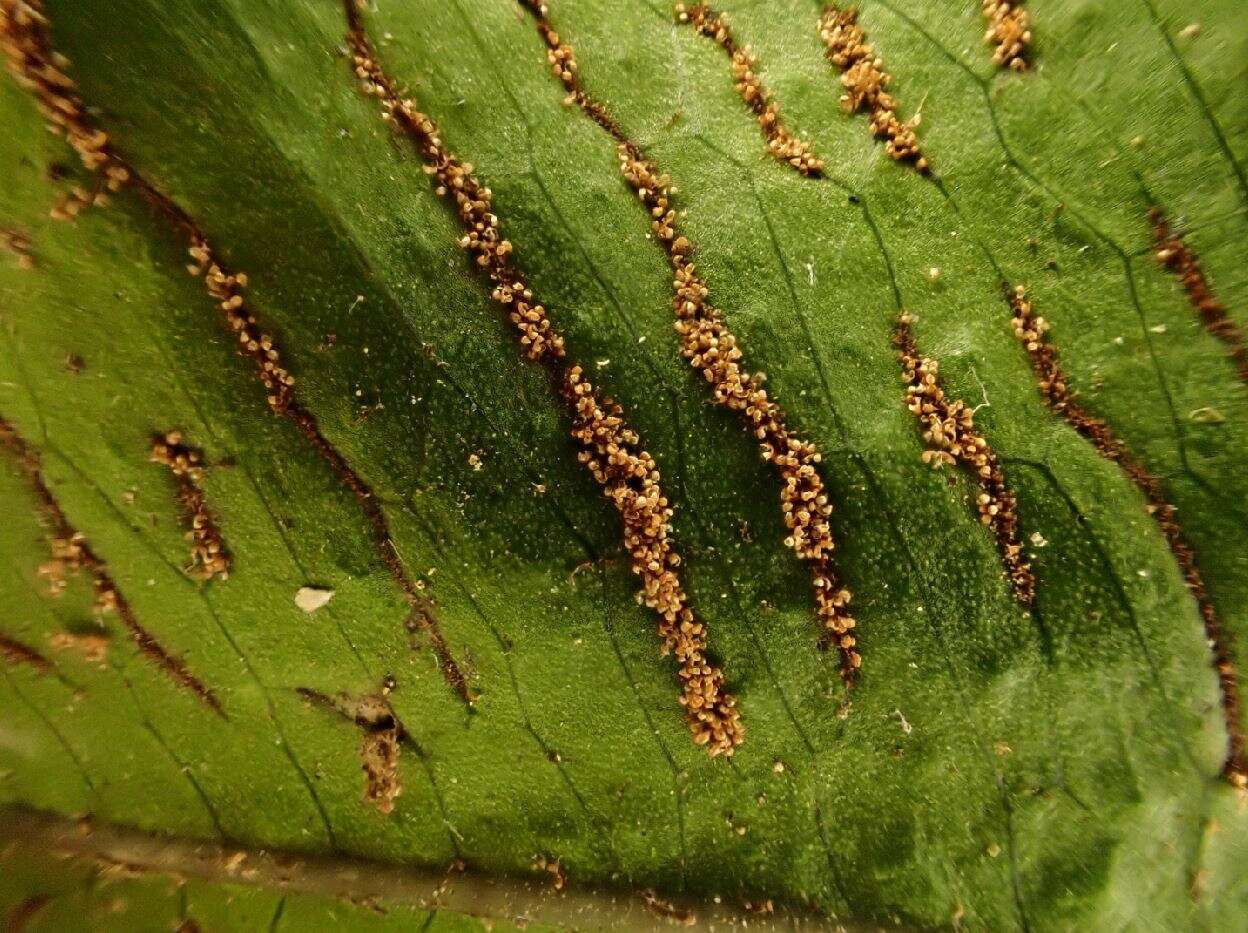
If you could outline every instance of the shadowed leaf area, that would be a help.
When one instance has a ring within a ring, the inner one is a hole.
[[[1008,929],[1235,929],[1248,911],[1248,826],[1240,671],[1248,662],[1248,411],[1242,328],[1248,325],[1248,22],[1232,0],[861,1],[856,12],[795,0],[674,8],[656,0],[368,0],[0,0],[11,79],[0,80],[0,744],[0,805],[158,838],[439,873],[453,865],[518,893],[478,912],[507,925],[544,899],[584,898],[569,927],[704,919],[716,906],[826,923]],[[31,928],[265,928],[470,928],[464,902],[351,906],[339,890],[291,894],[271,878],[182,881],[175,865],[53,864],[26,845],[0,865],[5,909]],[[616,895],[644,904],[627,922],[611,911]]]

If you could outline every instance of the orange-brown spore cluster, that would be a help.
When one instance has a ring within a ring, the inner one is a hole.
[[[67,536],[53,535],[49,538],[50,558],[39,566],[39,574],[47,583],[49,595],[58,596],[65,591],[70,576],[74,575],[84,566],[85,538],[80,532],[75,532]]]
[[[1089,414],[1073,396],[1053,345],[1048,340],[1049,323],[1035,312],[1023,286],[1017,286],[1005,293],[1011,309],[1013,333],[1026,349],[1037,377],[1041,394],[1050,409],[1061,416],[1079,433],[1088,439],[1102,456],[1116,463],[1141,491],[1147,500],[1147,510],[1157,524],[1183,574],[1187,588],[1196,601],[1213,655],[1219,682],[1229,740],[1223,775],[1238,788],[1248,788],[1248,742],[1242,726],[1238,678],[1234,663],[1230,636],[1223,628],[1199,570],[1195,554],[1186,540],[1178,520],[1178,509],[1169,502],[1163,482],[1140,462],[1104,421]]]
[[[19,85],[32,93],[50,131],[65,137],[84,165],[100,181],[92,191],[77,185],[51,211],[55,219],[71,220],[89,205],[106,203],[109,192],[117,192],[130,178],[130,171],[111,151],[108,134],[96,127],[76,89],[76,84],[66,73],[70,61],[51,46],[48,21],[38,0],[0,0],[0,42],[6,56],[8,69]]]
[[[682,2],[674,7],[678,22],[692,25],[697,32],[712,39],[729,55],[736,88],[742,99],[755,115],[767,141],[768,150],[775,157],[803,174],[816,177],[822,174],[825,164],[806,142],[793,134],[784,126],[778,107],[764,87],[756,71],[757,58],[737,44],[723,16],[702,2],[687,8]]]
[[[1153,224],[1156,247],[1154,253],[1158,263],[1178,276],[1191,304],[1208,332],[1228,345],[1240,379],[1248,382],[1248,349],[1245,345],[1244,332],[1229,316],[1225,307],[1213,294],[1196,254],[1188,247],[1181,234],[1174,231],[1162,211],[1154,207],[1149,210],[1149,220]]]
[[[1032,38],[1030,16],[1020,3],[1009,0],[982,0],[983,14],[989,25],[985,35],[985,42],[993,47],[993,61],[997,66],[1017,71],[1028,70],[1027,50]]]
[[[833,543],[827,519],[831,508],[816,468],[820,455],[813,445],[790,436],[782,409],[761,389],[762,375],[752,376],[739,364],[742,354],[718,311],[707,302],[707,288],[690,260],[693,245],[677,231],[677,213],[670,202],[675,190],[636,144],[624,134],[603,106],[580,87],[575,55],[547,21],[547,7],[536,0],[522,0],[535,15],[538,28],[547,44],[552,69],[569,92],[569,101],[576,104],[617,141],[622,173],[649,214],[653,231],[673,264],[677,331],[682,335],[682,352],[713,386],[716,400],[741,412],[761,447],[764,458],[775,464],[783,476],[782,507],[790,534],[785,541],[810,565],[819,616],[830,639],[838,647],[847,683],[862,663],[852,631],[856,623],[848,611],[850,592],[838,583],[831,559]]]
[[[255,318],[246,308],[243,293],[248,283],[246,272],[228,273],[218,264],[208,243],[199,234],[192,234],[192,242],[188,251],[193,260],[186,268],[194,276],[203,275],[208,294],[218,301],[232,331],[238,336],[239,352],[255,361],[258,375],[267,390],[267,401],[274,412],[281,414],[289,409],[293,400],[294,377],[283,367],[272,337],[262,331]]]
[[[594,388],[580,366],[567,362],[565,344],[511,260],[512,244],[501,235],[498,217],[491,211],[491,192],[474,176],[471,165],[462,162],[445,146],[432,119],[417,110],[412,101],[401,97],[376,62],[371,45],[358,27],[349,33],[354,69],[366,93],[380,100],[385,118],[411,137],[436,182],[435,192],[453,202],[464,231],[460,244],[492,282],[494,299],[506,309],[528,358],[549,367],[572,411],[572,434],[582,446],[577,458],[588,468],[620,515],[633,570],[642,580],[641,600],[658,614],[663,651],[676,654],[682,683],[681,701],[696,743],[706,746],[712,755],[731,754],[745,735],[733,697],[724,690],[724,673],[708,660],[706,627],[693,613],[677,572],[681,562],[669,539],[671,509],[660,487],[660,475],[652,456],[640,447],[640,438],[626,425],[621,408]]]
[[[586,93],[580,85],[577,64],[573,50],[563,42],[548,20],[548,7],[539,0],[519,0],[533,14],[539,33],[547,45],[547,57],[553,72],[568,92],[565,102],[577,106],[615,139],[621,142],[625,139],[624,134],[604,106]]]
[[[231,557],[225,546],[215,519],[207,505],[203,488],[204,466],[201,451],[185,444],[180,431],[169,431],[155,438],[151,450],[150,459],[168,467],[175,477],[178,498],[184,508],[189,526],[186,536],[191,543],[191,562],[188,572],[201,579],[208,580],[217,577],[227,580],[231,564]]]
[[[832,510],[818,467],[822,457],[814,444],[795,437],[787,426],[785,413],[762,386],[763,376],[752,374],[742,364],[742,352],[718,309],[709,304],[707,286],[696,271],[690,241],[676,230],[677,216],[669,180],[635,150],[621,144],[619,154],[623,174],[651,215],[653,233],[666,250],[674,272],[675,328],[680,335],[682,354],[712,387],[715,402],[742,414],[759,446],[763,459],[773,464],[782,477],[781,506],[789,534],[785,542],[811,569],[819,616],[832,642],[840,649],[843,673],[848,680],[862,663],[853,632],[855,621],[848,610],[851,593],[838,583],[831,561],[834,545],[829,519]]]
[[[846,92],[841,97],[842,108],[849,114],[865,108],[869,113],[870,125],[875,136],[885,140],[887,152],[893,159],[911,163],[920,173],[926,173],[931,166],[921,152],[915,130],[919,122],[917,117],[909,121],[902,121],[897,114],[897,102],[886,89],[892,79],[890,74],[883,70],[882,62],[871,45],[865,41],[865,33],[857,24],[858,10],[854,8],[842,10],[830,5],[825,10],[819,24],[819,34],[826,47],[826,55],[842,72],[840,81]]]
[[[1013,591],[1020,602],[1029,606],[1034,600],[1035,584],[1030,565],[1025,559],[1019,535],[1016,498],[1007,485],[997,456],[987,442],[975,429],[972,410],[961,400],[949,400],[940,384],[938,361],[919,355],[912,331],[913,317],[902,314],[894,337],[901,359],[908,408],[920,421],[928,448],[923,454],[924,461],[937,468],[945,464],[960,466],[971,474],[979,487],[976,506],[981,523],[992,530]]]

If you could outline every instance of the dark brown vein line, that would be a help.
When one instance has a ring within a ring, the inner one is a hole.
[[[902,379],[906,384],[906,405],[919,421],[927,447],[922,459],[936,469],[946,464],[959,466],[971,476],[979,487],[976,508],[980,522],[992,531],[1006,574],[1016,598],[1028,608],[1034,603],[1035,583],[1029,563],[1025,560],[1019,535],[1016,497],[1006,482],[998,456],[983,436],[976,432],[971,409],[960,399],[950,401],[940,383],[938,361],[919,354],[912,328],[913,316],[903,313],[898,320],[894,339],[902,365]]]
[[[154,636],[139,623],[131,606],[111,577],[103,560],[96,555],[84,536],[73,527],[45,482],[38,453],[26,443],[8,421],[0,415],[0,443],[23,473],[34,493],[41,513],[50,530],[54,564],[61,570],[83,568],[90,574],[94,586],[96,611],[102,615],[116,613],[122,621],[141,653],[180,686],[188,690],[224,719],[225,711],[214,691],[193,674],[182,659],[166,650]]]
[[[1229,738],[1222,771],[1225,778],[1237,787],[1248,788],[1248,745],[1242,723],[1242,710],[1231,636],[1223,628],[1201,575],[1194,551],[1186,541],[1174,506],[1169,502],[1164,483],[1142,464],[1104,421],[1091,415],[1079,403],[1070,388],[1056,349],[1048,339],[1049,324],[1043,317],[1036,314],[1021,285],[1005,292],[1012,314],[1014,335],[1024,345],[1037,378],[1040,392],[1047,406],[1090,442],[1101,456],[1117,464],[1142,492],[1147,502],[1147,510],[1157,524],[1182,572],[1187,588],[1197,603],[1218,677],[1224,721]]]
[[[203,488],[204,466],[202,451],[185,444],[181,432],[175,430],[154,436],[150,456],[152,461],[165,465],[173,475],[176,489],[176,497],[182,506],[188,529],[185,536],[191,543],[191,560],[186,572],[199,579],[208,580],[217,577],[228,579],[232,558],[225,546],[214,513],[208,508]]]
[[[652,231],[667,254],[673,270],[675,327],[681,337],[681,353],[711,386],[715,402],[737,412],[758,443],[762,457],[774,465],[782,480],[781,508],[789,535],[784,541],[810,569],[818,614],[829,640],[838,647],[845,683],[851,682],[862,661],[853,632],[856,623],[848,610],[851,593],[841,585],[832,560],[834,545],[829,518],[832,509],[819,470],[821,454],[813,443],[798,438],[787,425],[787,415],[762,386],[764,375],[751,373],[742,364],[743,353],[719,310],[708,302],[709,289],[692,262],[693,244],[678,230],[679,214],[672,205],[673,187],[651,159],[612,119],[605,105],[589,96],[580,83],[574,52],[559,36],[549,21],[547,5],[536,0],[524,0],[548,48],[548,60],[573,101],[617,141],[622,174],[650,216]]]
[[[678,570],[681,560],[669,538],[671,509],[661,487],[659,470],[652,456],[641,445],[641,438],[627,425],[622,408],[595,388],[578,365],[568,359],[563,340],[512,260],[513,244],[502,236],[498,218],[491,210],[491,193],[473,174],[472,166],[459,160],[443,143],[437,125],[400,94],[381,67],[365,33],[356,0],[344,0],[353,68],[365,92],[380,102],[384,118],[410,139],[435,181],[435,193],[452,202],[464,234],[459,242],[493,286],[491,294],[515,326],[526,358],[544,367],[570,412],[573,436],[581,447],[577,459],[588,468],[620,516],[634,573],[642,579],[642,601],[659,615],[659,630],[664,653],[675,653],[679,666],[682,704],[695,742],[706,747],[710,755],[731,754],[745,736],[734,698],[724,690],[724,672],[707,658],[707,628],[690,607]]]
[[[39,652],[23,643],[0,632],[0,658],[10,665],[27,665],[42,674],[51,674],[54,670],[53,664]]]
[[[1244,331],[1231,320],[1225,307],[1215,297],[1204,274],[1199,258],[1186,244],[1183,234],[1175,231],[1159,207],[1149,209],[1148,218],[1152,225],[1155,243],[1154,256],[1159,264],[1178,276],[1190,303],[1207,331],[1213,336],[1226,344],[1240,379],[1248,383],[1248,348],[1245,344]]]
[[[778,106],[764,87],[756,71],[757,57],[738,45],[725,18],[705,3],[699,3],[687,8],[682,2],[674,7],[678,23],[690,24],[698,33],[711,39],[729,56],[737,93],[754,114],[767,141],[768,151],[778,160],[802,174],[814,177],[821,177],[825,163],[814,152],[809,144],[793,134],[785,127]]]
[[[872,46],[865,41],[865,33],[857,24],[858,9],[852,7],[844,10],[828,5],[819,21],[819,34],[826,47],[829,60],[841,70],[841,83],[845,90],[841,97],[842,108],[848,115],[865,108],[870,114],[870,127],[875,137],[885,140],[887,154],[895,160],[910,163],[919,173],[927,173],[931,167],[921,152],[915,130],[919,123],[919,116],[903,122],[897,117],[897,101],[885,90],[892,80]]]
[[[204,275],[207,293],[218,302],[230,329],[238,338],[238,352],[255,362],[257,375],[267,391],[267,401],[274,414],[290,419],[360,503],[369,522],[375,548],[411,610],[406,625],[420,629],[429,640],[445,680],[470,707],[474,700],[463,674],[454,659],[436,621],[430,602],[421,594],[402,564],[384,512],[372,489],[324,435],[314,415],[294,396],[294,378],[284,367],[273,338],[262,329],[245,303],[246,273],[230,273],[217,259],[205,235],[190,215],[143,176],[115,151],[108,135],[95,124],[66,71],[70,61],[53,48],[48,21],[38,0],[0,0],[0,41],[8,57],[9,69],[20,85],[33,92],[54,133],[66,136],[88,170],[102,177],[111,192],[130,184],[164,219],[187,237],[193,262],[187,268],[194,275]]]
[[[988,26],[985,36],[985,43],[993,47],[992,61],[999,67],[1024,72],[1029,68],[1029,46],[1032,38],[1030,16],[1020,2],[1008,0],[982,0],[982,10]]]

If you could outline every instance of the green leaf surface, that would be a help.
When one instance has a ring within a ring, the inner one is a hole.
[[[889,72],[903,118],[915,114],[933,178],[889,159],[862,116],[841,111],[839,78],[816,34],[820,5],[796,0],[720,4],[791,128],[827,161],[826,178],[804,178],[772,158],[734,87],[727,57],[656,1],[552,0],[550,19],[577,55],[581,84],[669,175],[710,296],[796,430],[821,448],[840,577],[852,591],[864,667],[849,694],[819,641],[808,572],[783,544],[778,481],[746,431],[679,355],[667,259],[619,170],[614,141],[565,98],[530,14],[512,0],[376,0],[361,14],[383,64],[487,185],[518,266],[596,385],[619,401],[662,471],[686,585],[743,716],[747,739],[729,762],[692,745],[651,612],[639,605],[617,515],[578,462],[562,404],[542,369],[525,361],[487,282],[458,249],[459,223],[430,185],[418,154],[360,90],[346,55],[344,10],[336,0],[44,0],[53,38],[95,119],[127,162],[192,218],[225,266],[248,274],[247,307],[278,344],[300,401],[381,507],[406,575],[420,585],[477,701],[470,711],[444,681],[426,635],[404,627],[409,610],[359,498],[291,420],[277,417],[201,279],[187,275],[186,237],[130,186],[67,224],[47,215],[71,185],[92,183],[16,82],[0,81],[0,228],[29,238],[30,268],[0,252],[0,414],[38,455],[45,484],[150,633],[222,699],[223,717],[168,679],[107,614],[104,658],[84,656],[80,636],[99,632],[85,570],[48,595],[49,526],[22,464],[0,455],[0,633],[45,655],[53,672],[16,662],[0,667],[0,802],[195,840],[431,866],[458,860],[498,877],[541,878],[535,859],[558,859],[570,883],[784,905],[847,921],[984,928],[1234,929],[1248,910],[1248,809],[1220,775],[1228,731],[1199,609],[1138,488],[1043,403],[1000,282],[1025,283],[1079,396],[1164,483],[1240,667],[1248,663],[1248,397],[1224,345],[1204,329],[1175,276],[1154,260],[1150,205],[1166,210],[1235,323],[1248,326],[1248,23],[1231,0],[1031,0],[1033,68],[1021,74],[993,69],[977,2],[863,0],[859,21]],[[1030,612],[1014,599],[964,473],[928,468],[890,337],[902,309],[917,315],[916,339],[1002,460],[1038,585]],[[195,581],[173,476],[149,457],[152,434],[176,428],[206,456],[204,494],[234,561],[228,580]],[[360,725],[306,696],[372,695],[389,676],[391,706],[405,728],[394,812],[364,799]],[[204,914],[256,911],[204,929],[264,928],[281,895],[184,888],[127,880],[153,929],[201,897]],[[75,874],[51,904],[88,928],[105,895]],[[6,898],[17,904],[48,876],[34,861],[6,868]],[[294,603],[301,586],[333,590],[314,614]]]

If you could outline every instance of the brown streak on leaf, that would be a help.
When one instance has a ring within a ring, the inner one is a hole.
[[[869,111],[871,129],[874,135],[886,141],[886,151],[894,160],[911,163],[918,172],[926,174],[931,168],[920,150],[915,130],[919,121],[918,116],[905,123],[898,118],[896,100],[885,90],[892,80],[872,46],[865,41],[865,34],[857,24],[858,9],[851,7],[843,11],[830,4],[825,10],[819,24],[819,34],[827,49],[827,58],[842,70],[841,83],[846,92],[841,96],[842,108],[849,114],[864,108]]]
[[[1157,524],[1182,572],[1187,588],[1197,602],[1218,677],[1224,721],[1228,734],[1228,747],[1223,766],[1223,776],[1237,787],[1248,788],[1248,745],[1243,728],[1237,672],[1234,665],[1232,639],[1222,626],[1199,569],[1194,551],[1186,541],[1177,517],[1178,509],[1169,502],[1163,482],[1142,464],[1104,421],[1089,414],[1074,397],[1060,363],[1057,350],[1048,339],[1049,323],[1036,313],[1022,285],[1004,291],[1012,312],[1013,333],[1026,349],[1037,378],[1040,392],[1047,406],[1091,442],[1101,456],[1117,464],[1142,492],[1148,504],[1147,509]]]
[[[26,665],[43,674],[51,673],[54,669],[52,663],[39,652],[23,643],[0,632],[0,658],[10,665]]]
[[[738,94],[754,114],[766,139],[769,152],[777,159],[802,174],[820,178],[824,169],[824,162],[814,152],[808,143],[791,133],[784,125],[778,106],[764,87],[755,70],[757,58],[737,44],[724,17],[705,3],[698,3],[688,8],[681,2],[674,7],[678,22],[692,25],[698,33],[711,39],[729,56]]]
[[[70,549],[75,565],[87,570],[92,578],[96,596],[96,611],[101,615],[117,613],[142,654],[163,671],[176,683],[192,692],[222,718],[226,718],[224,709],[214,691],[193,674],[182,659],[166,650],[150,632],[139,623],[132,608],[109,574],[105,564],[94,552],[83,535],[73,528],[44,480],[38,455],[20,436],[8,421],[0,415],[0,445],[5,448],[22,471],[35,494],[41,512],[50,530],[55,552],[58,543]]]
[[[538,29],[548,46],[548,60],[574,102],[618,141],[621,172],[651,218],[651,230],[665,251],[673,269],[674,306],[683,355],[711,386],[716,403],[738,412],[759,445],[762,458],[773,464],[782,478],[781,507],[789,535],[784,541],[810,567],[818,614],[827,635],[840,651],[842,676],[848,685],[862,663],[853,630],[857,624],[848,610],[851,594],[840,582],[831,560],[834,543],[828,519],[832,509],[818,467],[822,456],[813,443],[799,439],[788,429],[786,412],[762,389],[763,375],[750,373],[740,362],[743,355],[721,312],[707,301],[709,290],[692,261],[693,244],[680,232],[678,212],[671,206],[675,190],[653,161],[611,120],[604,105],[590,97],[581,87],[574,52],[550,25],[547,5],[526,3],[536,18]],[[691,15],[713,16],[706,7],[699,7]],[[729,36],[729,51],[736,49]]]
[[[217,577],[228,579],[232,558],[225,546],[214,515],[208,508],[203,488],[204,468],[202,451],[185,444],[180,431],[168,431],[153,438],[150,459],[168,467],[174,476],[177,497],[183,507],[189,528],[185,536],[192,542],[191,561],[188,572],[200,579],[207,580]]]
[[[310,895],[320,899],[340,899],[354,903],[378,901],[393,909],[402,906],[476,916],[488,927],[492,922],[512,927],[518,919],[549,929],[649,929],[656,925],[646,910],[662,911],[663,904],[682,917],[691,917],[697,930],[832,930],[845,928],[809,906],[776,905],[774,916],[761,917],[741,909],[733,897],[711,898],[665,891],[638,892],[624,881],[604,888],[571,877],[557,896],[528,879],[493,873],[455,859],[449,866],[405,864],[263,847],[254,849],[172,837],[99,822],[87,833],[82,832],[77,821],[27,808],[0,807],[0,834],[11,850],[45,860],[49,851],[69,865],[119,865],[132,874],[151,879],[192,879],[257,891],[288,890],[292,896]]]
[[[492,298],[502,306],[515,328],[527,359],[544,366],[569,409],[573,425],[572,434],[581,446],[577,459],[586,466],[620,515],[634,573],[642,579],[641,600],[658,614],[663,653],[674,653],[680,665],[681,701],[695,742],[706,746],[711,755],[731,755],[744,735],[735,699],[724,690],[724,672],[708,660],[706,626],[691,609],[678,572],[681,560],[669,539],[671,509],[660,485],[660,473],[652,456],[641,447],[641,438],[626,424],[622,408],[591,385],[581,366],[568,361],[563,339],[513,263],[511,242],[502,237],[498,218],[491,210],[491,193],[473,173],[472,166],[459,160],[445,145],[433,120],[418,110],[412,100],[403,98],[378,63],[354,0],[344,0],[353,70],[364,92],[380,102],[385,120],[409,137],[435,181],[435,193],[452,201],[464,233],[459,243],[492,284]],[[603,112],[604,127],[615,126]]]
[[[17,82],[34,93],[54,132],[66,135],[89,171],[102,172],[106,187],[113,192],[130,183],[158,214],[187,236],[192,263],[187,268],[194,275],[204,275],[207,292],[217,301],[232,332],[237,335],[239,352],[253,360],[272,411],[291,420],[362,505],[371,526],[375,547],[387,568],[429,638],[445,679],[469,706],[474,699],[436,623],[429,602],[419,594],[397,554],[387,520],[370,487],[322,433],[315,418],[294,396],[294,378],[283,366],[274,339],[263,331],[245,304],[246,273],[231,273],[218,261],[207,239],[189,214],[146,179],[114,151],[107,133],[95,126],[71,79],[64,73],[71,62],[53,49],[48,21],[38,0],[0,0],[0,38]]]
[[[407,736],[406,730],[382,692],[354,698],[344,693],[331,696],[311,688],[298,688],[299,695],[310,702],[329,708],[360,726],[364,730],[359,752],[366,779],[364,798],[376,805],[380,812],[387,814],[393,812],[395,799],[403,793],[398,768],[398,759],[402,742]]]
[[[959,465],[974,479],[980,490],[976,503],[979,521],[992,531],[1009,581],[1017,599],[1027,607],[1033,604],[1036,584],[1029,563],[1025,560],[1019,536],[1016,497],[1007,485],[997,455],[983,436],[975,431],[972,411],[961,399],[949,401],[940,383],[938,361],[920,356],[912,331],[913,317],[903,313],[898,320],[894,341],[899,352],[906,389],[906,405],[919,421],[928,447],[923,454],[924,461],[937,468],[947,463]]]
[[[130,178],[129,170],[112,152],[108,135],[95,126],[73,82],[66,73],[69,61],[53,49],[48,24],[40,0],[0,0],[0,44],[6,56],[8,69],[20,86],[32,93],[51,131],[66,138],[86,168],[98,180],[93,192],[78,186],[50,212],[55,219],[71,220],[87,206],[107,203],[108,192],[117,192]]]
[[[1149,209],[1148,218],[1152,224],[1156,247],[1154,255],[1159,264],[1178,276],[1190,303],[1208,332],[1227,345],[1239,378],[1248,383],[1248,351],[1243,330],[1231,320],[1224,305],[1214,296],[1202,268],[1199,258],[1186,244],[1181,233],[1175,232],[1163,212],[1157,206]]]

